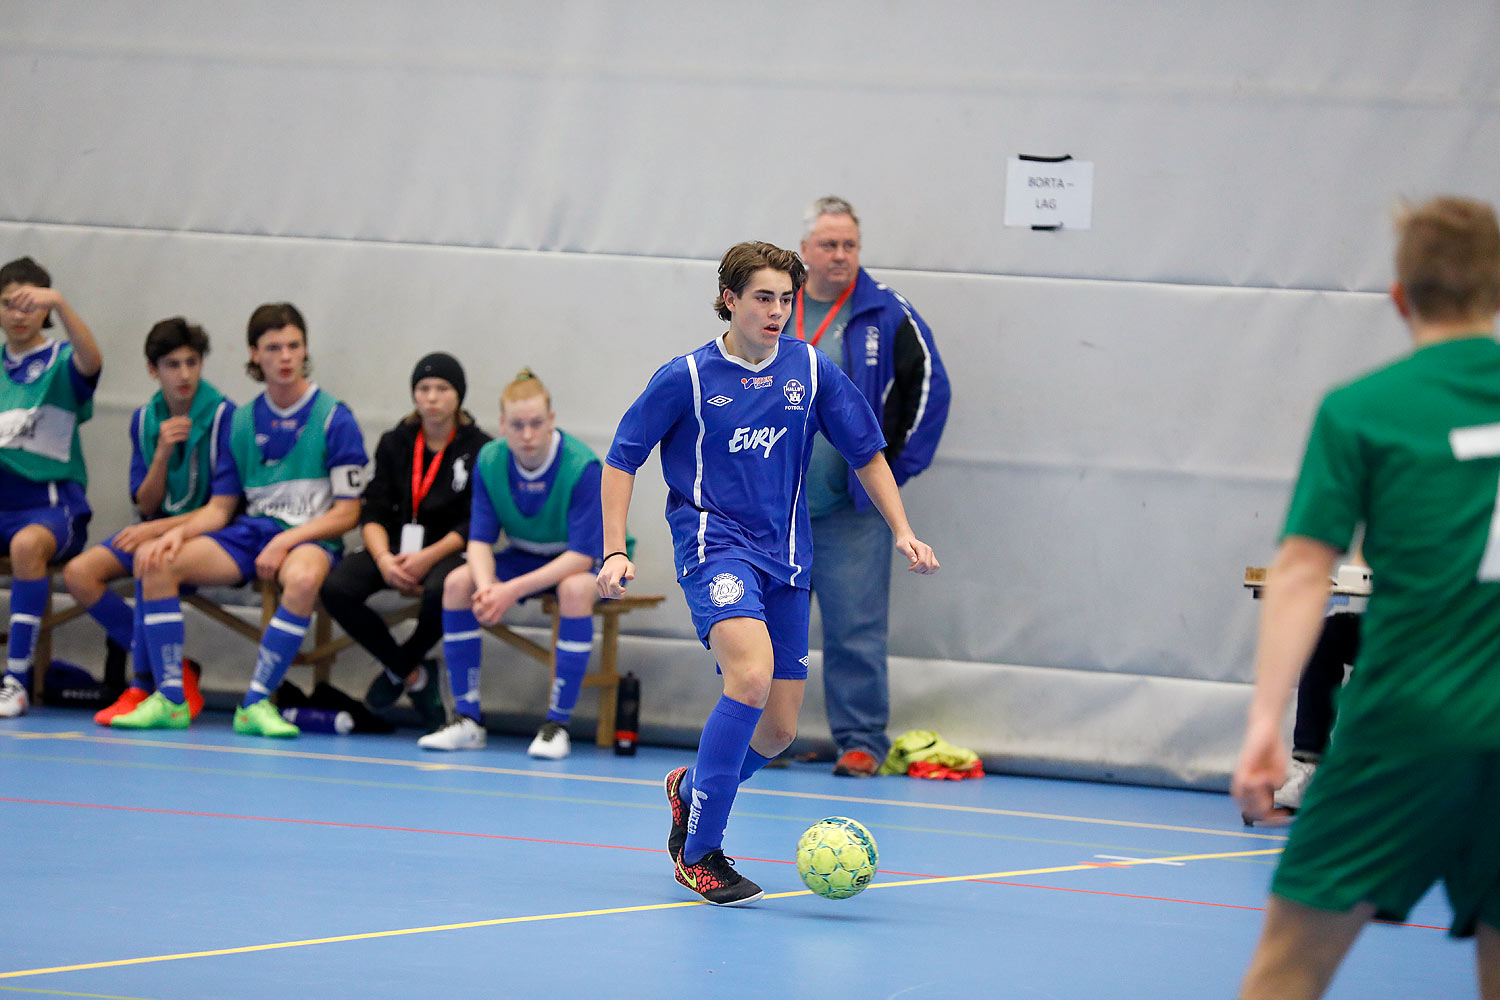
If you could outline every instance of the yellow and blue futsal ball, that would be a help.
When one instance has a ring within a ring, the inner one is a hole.
[[[817,895],[831,899],[846,899],[863,891],[871,882],[878,869],[878,851],[874,838],[861,823],[845,817],[828,817],[814,824],[803,833],[798,843],[796,859],[798,872],[805,884]]]

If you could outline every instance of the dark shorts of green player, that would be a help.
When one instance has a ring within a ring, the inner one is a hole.
[[[1377,919],[1401,921],[1435,881],[1443,881],[1455,915],[1449,933],[1455,937],[1471,937],[1479,920],[1500,930],[1500,752],[1449,752],[1407,760],[1359,751],[1345,752],[1336,744],[1321,764],[1299,813],[1272,883],[1274,894],[1316,909],[1344,912],[1365,901],[1376,905]]]

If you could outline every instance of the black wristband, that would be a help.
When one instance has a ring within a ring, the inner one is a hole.
[[[601,561],[601,566],[615,555],[619,555],[624,556],[629,559],[628,553],[622,550],[611,552],[605,555]]]

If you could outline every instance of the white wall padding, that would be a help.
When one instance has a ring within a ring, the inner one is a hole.
[[[208,375],[240,401],[255,390],[242,374],[244,321],[257,303],[290,298],[307,314],[317,380],[351,405],[371,440],[406,410],[409,366],[429,349],[452,350],[469,367],[469,407],[491,425],[498,390],[525,364],[552,387],[560,423],[602,451],[625,407],[660,363],[713,337],[714,262],[729,243],[753,237],[796,246],[804,204],[825,192],[850,197],[864,218],[865,261],[929,319],[955,385],[952,417],[935,467],[904,490],[914,524],[945,564],[932,580],[897,573],[892,616],[894,727],[926,726],[1012,767],[1218,784],[1232,760],[1253,642],[1254,608],[1238,584],[1244,566],[1270,558],[1308,420],[1325,388],[1404,350],[1404,333],[1385,301],[1393,200],[1449,191],[1500,199],[1500,66],[1492,57],[1500,10],[1487,3],[1144,3],[725,3],[267,3],[55,2],[10,4],[0,36],[0,256],[36,255],[99,335],[107,359],[95,421],[86,428],[96,539],[126,523],[124,421],[150,390],[139,347],[154,320],[181,312],[215,337]],[[658,471],[644,469],[631,523],[642,544],[642,586],[672,595],[662,610],[629,616],[627,656],[648,681],[647,724],[692,728],[717,683],[673,585]],[[1095,162],[1094,229],[1046,234],[1002,226],[1005,160],[1016,154],[1069,154]],[[813,692],[803,727],[827,734]]]

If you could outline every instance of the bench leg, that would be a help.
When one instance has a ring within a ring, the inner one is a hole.
[[[51,576],[50,571],[46,577],[48,588],[41,622],[36,629],[33,646],[32,695],[33,703],[40,704],[44,687],[45,675],[50,665],[52,643],[50,621],[53,610],[53,596],[51,586]]]
[[[619,621],[617,615],[609,614],[603,616],[603,630],[599,676],[598,724],[596,734],[596,745],[602,748],[613,746],[616,727],[618,680],[617,659],[618,655]]]
[[[330,617],[319,602],[314,611],[314,636],[315,648],[322,649],[330,642],[332,629]],[[336,654],[324,654],[314,661],[314,683],[329,683],[331,675],[331,667]]]

